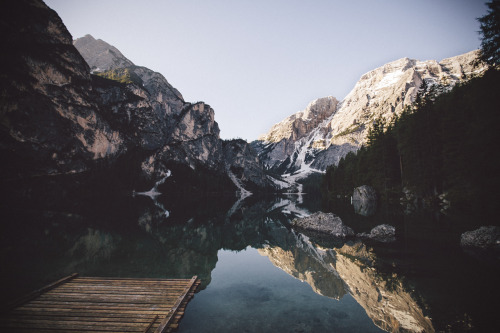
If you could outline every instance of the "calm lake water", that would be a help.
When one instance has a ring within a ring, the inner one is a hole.
[[[43,197],[31,192],[23,192],[23,199],[5,199],[1,207],[1,286],[2,304],[76,271],[84,276],[187,278],[197,275],[202,281],[201,289],[189,303],[178,332],[366,332],[389,331],[494,331],[499,328],[499,261],[495,255],[464,252],[458,245],[462,223],[436,214],[401,215],[398,210],[381,209],[375,215],[367,217],[355,214],[351,204],[341,203],[329,207],[357,232],[367,232],[376,225],[387,223],[396,226],[397,241],[389,244],[353,241],[345,243],[333,242],[296,232],[289,226],[293,218],[307,215],[322,209],[319,199],[295,196],[258,198],[251,196],[240,202],[231,197],[189,198],[162,196],[154,200],[148,197],[121,193],[111,196],[83,195],[77,198],[70,195],[57,196],[52,191]]]

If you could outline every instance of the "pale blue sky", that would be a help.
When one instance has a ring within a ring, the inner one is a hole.
[[[144,66],[159,72],[191,102],[204,101],[212,106],[223,138],[240,137],[251,141],[269,130],[273,124],[304,108],[314,99],[330,95],[342,100],[364,73],[391,61],[404,57],[422,60],[446,58],[480,48],[479,25],[476,19],[486,13],[485,0],[301,0],[151,0],[147,1],[111,0],[45,0],[48,6],[57,11],[74,38],[90,34],[111,44],[137,65]]]

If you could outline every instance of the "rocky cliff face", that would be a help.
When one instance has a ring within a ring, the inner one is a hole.
[[[243,188],[248,190],[257,189],[256,187],[265,188],[273,188],[274,184],[271,180],[271,178],[264,173],[263,167],[255,151],[245,140],[233,140],[223,142],[224,154],[224,159],[226,163],[226,172],[232,177],[236,177]]]
[[[330,96],[312,101],[304,110],[290,116],[279,123],[274,125],[268,133],[262,136],[252,144],[267,167],[273,169],[284,171],[289,169],[295,163],[300,163],[305,162],[306,155],[298,156],[297,145],[306,145],[312,149],[319,148],[324,148],[325,141],[319,140],[312,142],[305,142],[311,132],[320,127],[321,123],[330,117],[335,111],[338,105],[338,100]]]
[[[298,112],[272,127],[270,131],[253,143],[265,165],[281,173],[316,170],[324,171],[328,165],[335,164],[349,152],[358,150],[366,141],[368,130],[375,119],[381,119],[388,122],[414,102],[419,88],[424,81],[429,85],[440,84],[449,88],[467,78],[468,76],[482,72],[486,68],[474,68],[473,63],[477,56],[477,50],[465,54],[443,60],[439,62],[433,60],[427,61],[419,61],[407,58],[400,59],[380,67],[363,75],[343,101],[339,103],[332,97],[325,98],[329,102],[328,112],[311,115],[317,117],[314,121],[310,121],[311,126],[307,127],[303,126],[303,117],[314,103],[325,99],[320,99],[311,103],[305,111]]]
[[[89,35],[74,41],[57,14],[39,0],[24,0],[7,5],[2,2],[2,38],[8,51],[2,54],[1,99],[1,154],[10,162],[3,166],[3,177],[9,178],[78,173],[107,165],[111,167],[126,155],[127,163],[119,167],[135,170],[136,176],[151,183],[163,176],[170,164],[182,165],[193,171],[199,167],[224,176],[232,162],[227,162],[213,108],[202,102],[193,104],[184,101],[182,96],[160,73],[135,65],[114,47]],[[243,173],[246,181],[258,188],[273,184],[262,174],[262,169],[253,150],[240,152],[248,157],[245,163],[239,163],[238,167],[249,167],[255,174],[247,170]]]
[[[89,68],[79,53],[73,48],[71,36],[56,13],[48,8],[40,1],[18,1],[9,3],[2,2],[1,17],[2,26],[1,33],[4,49],[0,63],[2,74],[0,78],[1,96],[0,110],[1,120],[1,154],[7,163],[3,163],[3,177],[10,178],[21,175],[48,175],[80,172],[88,169],[93,161],[105,158],[112,158],[127,151],[123,136],[111,127],[101,114],[100,106],[96,101]]]
[[[84,58],[90,67],[92,72],[100,72],[112,69],[124,68],[133,66],[133,63],[122,54],[118,49],[101,40],[95,40],[91,35],[87,35],[74,41],[73,44]]]
[[[137,144],[153,153],[141,163],[143,172],[153,178],[156,170],[163,169],[160,165],[171,162],[188,165],[193,170],[199,165],[211,169],[224,171],[224,165],[223,154],[218,125],[215,121],[214,110],[208,105],[202,102],[193,104],[184,101],[182,95],[160,74],[144,67],[136,66],[114,47],[103,41],[94,39],[91,35],[87,35],[74,41],[75,46],[93,70],[99,77],[108,78],[118,81],[124,85],[128,92],[136,96],[139,103],[131,103],[116,91],[100,90],[101,99],[106,102],[112,114],[119,115],[123,119],[122,123],[129,126],[128,130],[136,135]]]
[[[224,143],[219,137],[219,128],[215,118],[214,110],[205,102],[189,103],[184,101],[182,95],[160,74],[144,67],[137,67],[114,47],[101,40],[96,40],[90,35],[74,40],[74,45],[81,53],[95,74],[101,77],[109,77],[125,82],[128,89],[137,96],[143,98],[140,105],[124,103],[115,92],[100,91],[103,100],[111,102],[110,107],[115,114],[120,114],[128,120],[128,124],[137,123],[143,127],[133,129],[134,133],[146,133],[144,137],[137,138],[143,148],[156,151],[142,162],[142,169],[147,175],[162,168],[161,165],[173,162],[187,165],[193,170],[200,165],[206,168],[226,172],[237,187],[250,187],[254,189],[273,188],[273,184],[264,173],[256,153],[244,142],[232,142]],[[236,174],[230,170],[238,170]]]

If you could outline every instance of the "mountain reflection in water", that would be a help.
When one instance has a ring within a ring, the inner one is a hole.
[[[409,234],[417,224],[432,229],[430,223],[414,222],[403,217],[373,217],[365,221],[353,216],[352,208],[339,207],[338,215],[357,232],[368,232],[374,224],[385,223],[387,218],[395,219],[392,224],[396,225],[398,240],[395,244],[362,243],[354,240],[342,244],[313,239],[291,229],[290,224],[293,218],[309,215],[317,209],[308,209],[307,195],[298,201],[296,196],[259,198],[251,196],[237,203],[233,197],[197,198],[159,196],[154,199],[124,193],[113,197],[72,200],[55,198],[13,200],[2,205],[1,260],[2,304],[76,271],[85,276],[188,278],[196,274],[202,281],[202,290],[194,300],[203,298],[203,291],[211,284],[213,271],[217,264],[222,250],[241,251],[250,247],[256,249],[260,255],[267,257],[272,264],[293,277],[309,284],[315,293],[331,298],[330,302],[340,302],[349,294],[362,307],[372,322],[381,329],[392,332],[407,331],[411,332],[492,327],[497,324],[492,308],[476,295],[489,291],[491,300],[498,294],[498,288],[493,282],[498,275],[498,267],[472,259],[452,246],[445,248],[441,242]],[[261,294],[260,301],[268,301],[271,293]],[[188,306],[185,321],[188,328],[190,319]],[[298,331],[309,331],[313,326],[302,326]],[[481,283],[470,282],[479,273]],[[449,281],[459,273],[461,278]],[[250,312],[239,316],[252,316]],[[333,320],[330,330],[336,327]],[[453,261],[448,257],[453,252]]]

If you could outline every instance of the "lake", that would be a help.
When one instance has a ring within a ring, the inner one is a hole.
[[[322,208],[320,198],[293,195],[260,197],[252,196],[239,201],[232,197],[182,197],[165,195],[154,198],[126,193],[83,193],[48,191],[24,191],[3,199],[1,209],[1,282],[2,303],[7,302],[60,278],[77,272],[84,276],[187,278],[197,275],[202,281],[201,287],[189,304],[179,327],[179,332],[285,332],[490,331],[500,327],[498,316],[500,293],[498,256],[482,253],[467,253],[457,244],[465,222],[434,213],[403,214],[397,209],[382,208],[371,216],[357,215],[350,204],[343,202]],[[342,242],[316,238],[293,230],[290,224],[294,218],[308,215],[320,209],[333,211],[356,232],[368,232],[376,225],[387,223],[396,226],[396,241],[391,244],[354,240]]]

